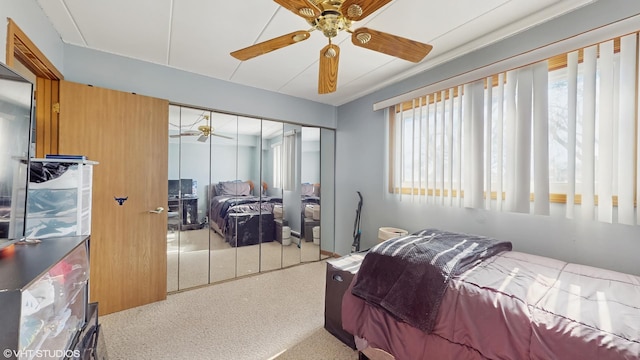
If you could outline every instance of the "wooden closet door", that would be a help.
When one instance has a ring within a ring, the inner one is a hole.
[[[90,243],[90,301],[98,301],[100,314],[106,314],[166,299],[166,261],[168,134],[168,101],[144,96],[64,81],[60,83],[59,154],[81,154],[100,163],[94,167],[93,190],[92,232]],[[159,207],[165,208],[165,212],[158,214],[148,212]],[[128,197],[121,206],[113,197]]]

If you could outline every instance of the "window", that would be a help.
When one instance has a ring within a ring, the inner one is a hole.
[[[618,206],[616,222],[635,225],[635,197],[640,187],[638,172],[637,119],[638,112],[636,82],[638,78],[637,61],[637,34],[633,33],[539,62],[455,87],[436,92],[389,107],[389,191],[399,197],[434,203],[549,215],[549,202],[567,203],[567,217],[574,217],[574,204],[579,204],[583,216],[609,222],[615,221],[613,207]]]

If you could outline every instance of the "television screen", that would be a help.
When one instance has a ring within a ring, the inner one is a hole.
[[[192,179],[181,179],[181,193],[183,197],[189,197],[193,196],[193,183]]]
[[[179,191],[180,191],[179,180],[168,180],[168,197],[171,198],[178,198],[180,194]]]

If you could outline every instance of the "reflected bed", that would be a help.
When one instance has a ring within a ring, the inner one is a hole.
[[[274,205],[282,203],[282,198],[261,195],[253,196],[253,184],[249,181],[225,181],[212,185],[209,208],[209,227],[222,236],[229,245],[233,247],[253,245],[263,242],[270,242],[275,240]],[[263,193],[265,189],[263,184]]]

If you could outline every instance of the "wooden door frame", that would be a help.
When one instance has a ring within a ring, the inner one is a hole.
[[[36,111],[34,115],[36,128],[36,157],[42,157],[46,154],[58,154],[58,131],[59,111],[55,104],[59,103],[59,80],[65,79],[62,74],[38,48],[11,18],[7,18],[6,65],[10,68],[14,68],[16,59],[34,74],[37,78],[35,86],[35,97]]]

